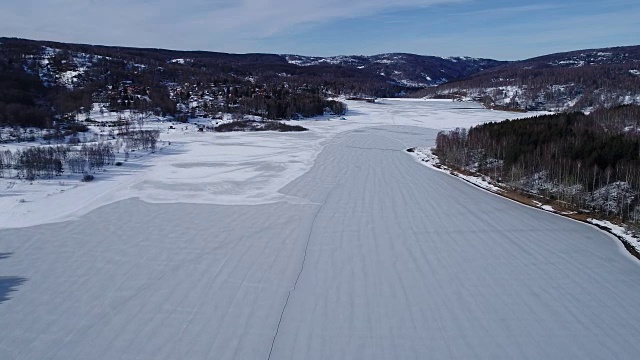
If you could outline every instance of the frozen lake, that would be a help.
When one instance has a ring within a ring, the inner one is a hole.
[[[640,351],[640,315],[636,310],[640,292],[640,267],[613,238],[595,228],[506,200],[419,164],[403,149],[432,144],[437,131],[408,125],[376,127],[360,126],[325,139],[313,163],[269,200],[246,204],[152,203],[131,197],[101,206],[72,220],[0,231],[0,359],[534,359],[635,359]],[[144,195],[142,182],[126,188]],[[170,179],[157,179],[170,191]],[[204,166],[200,159],[187,168]],[[196,193],[203,183],[190,184]]]

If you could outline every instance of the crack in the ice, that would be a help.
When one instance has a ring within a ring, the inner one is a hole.
[[[351,146],[345,146],[346,148],[350,148],[364,150],[369,150],[388,151],[395,152],[399,151],[398,149],[382,148],[369,147]]]
[[[273,337],[268,357],[268,360],[270,360],[272,355],[273,350],[286,309],[291,295],[296,288],[301,275],[304,269],[305,264],[309,245],[313,232],[316,220],[319,214],[338,185],[336,184],[329,192],[323,203],[318,205],[320,206],[315,214],[311,224],[309,234],[306,242],[302,261],[301,266],[293,286],[289,291],[284,305],[282,310],[280,316],[274,337]]]

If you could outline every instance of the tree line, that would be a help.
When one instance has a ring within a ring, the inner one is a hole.
[[[14,151],[8,150],[0,151],[0,177],[17,178],[31,180],[38,178],[51,178],[62,175],[66,171],[75,174],[87,173],[104,168],[115,163],[117,149],[111,141],[93,144],[83,144],[79,146],[66,145],[46,146],[36,146]],[[160,132],[156,130],[132,130],[122,136],[122,141],[125,151],[125,160],[129,150],[136,149],[155,151]]]
[[[328,100],[319,95],[307,92],[293,93],[286,88],[285,91],[274,91],[269,95],[256,95],[246,98],[240,99],[238,109],[241,114],[258,115],[270,120],[293,119],[317,116],[327,113],[331,113],[337,115],[342,115],[346,113],[347,109],[347,105],[339,101],[332,100]]]
[[[79,148],[66,145],[34,147],[14,151],[6,150],[0,153],[0,177],[19,178],[30,180],[38,178],[49,178],[62,175],[66,169],[72,173],[86,173],[103,168],[108,165],[114,164],[115,160],[114,146],[110,143],[101,143],[99,144],[83,145]]]
[[[476,74],[466,79],[445,83],[435,87],[420,90],[412,96],[451,97],[470,96],[490,107],[494,107],[498,104],[507,109],[534,110],[552,110],[563,109],[568,106],[568,111],[573,111],[591,108],[612,107],[627,103],[640,93],[640,74],[638,74],[638,62],[640,62],[640,46],[605,50],[611,53],[608,57],[581,51],[564,54],[556,54],[503,65]],[[513,88],[517,89],[514,95]]]
[[[458,129],[437,134],[435,151],[443,163],[453,167],[471,169],[505,183],[517,189],[538,194],[576,208],[618,217],[624,220],[640,221],[640,211],[636,210],[640,188],[640,106],[629,105],[608,109],[601,109],[587,115],[578,112],[539,116],[531,118],[484,124],[468,129]]]

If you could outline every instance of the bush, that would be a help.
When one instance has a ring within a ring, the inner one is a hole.
[[[73,133],[84,132],[90,131],[89,130],[89,129],[86,125],[78,123],[74,123],[70,124],[66,124],[64,127],[66,131],[67,130]]]
[[[307,131],[308,129],[298,125],[290,125],[280,122],[268,122],[264,125],[263,130],[267,130],[284,132],[288,132]]]
[[[273,121],[258,122],[247,120],[243,120],[241,121],[235,121],[217,126],[214,130],[217,132],[249,131],[278,131],[282,132],[303,131],[309,130],[299,125],[289,125],[281,122]]]
[[[226,123],[216,126],[214,130],[217,132],[227,132],[242,131],[246,131],[250,129],[251,125],[249,121],[231,121],[233,122]]]

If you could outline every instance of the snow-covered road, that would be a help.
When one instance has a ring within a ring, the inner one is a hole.
[[[0,293],[0,359],[504,359],[636,359],[640,350],[640,315],[637,304],[640,299],[640,267],[612,237],[590,226],[512,202],[420,165],[404,151],[406,147],[431,145],[437,132],[408,126],[361,128],[331,137],[310,170],[280,190],[290,201],[254,205],[152,204],[135,199],[123,200],[94,210],[76,220],[0,231],[0,279],[22,279],[5,301]]]

